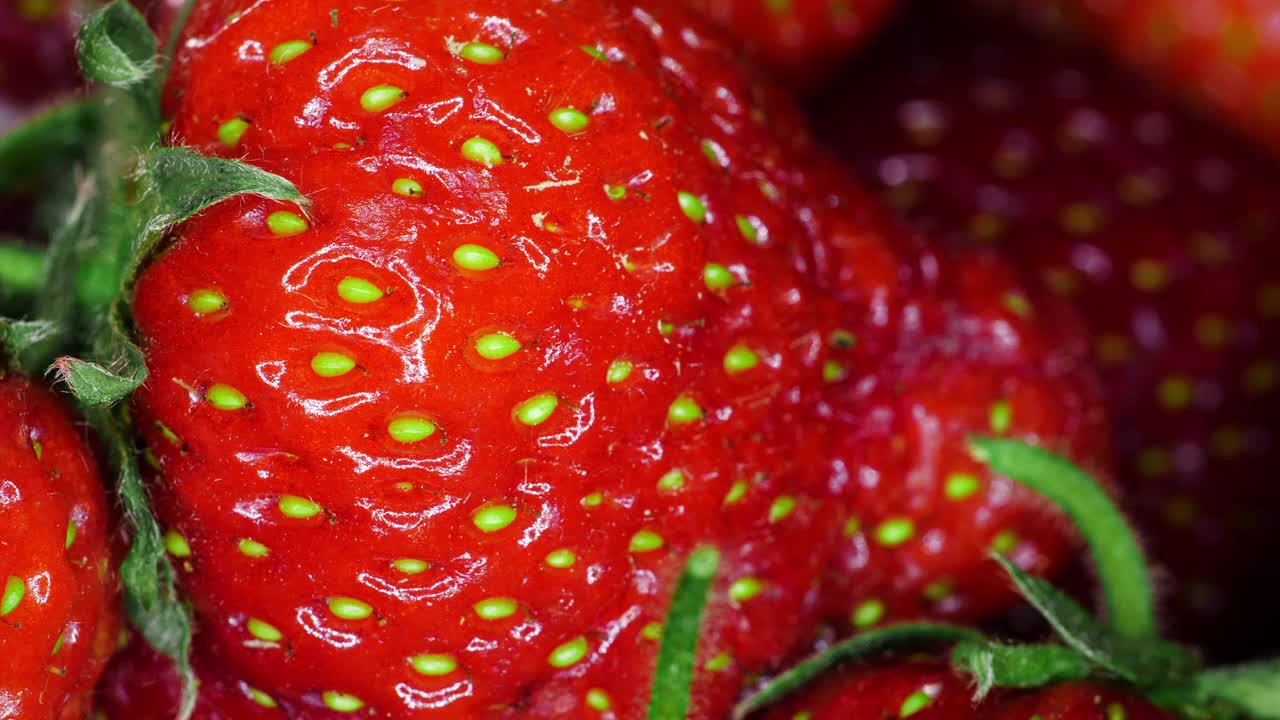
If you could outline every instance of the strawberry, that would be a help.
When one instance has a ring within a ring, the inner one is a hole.
[[[1124,2],[1063,2],[1059,0],[1021,0],[1013,4],[1035,23],[1055,30],[1080,28],[1097,34],[1114,54],[1204,104],[1272,150],[1280,150],[1280,36],[1274,31],[1280,21],[1280,10],[1274,3],[1251,0],[1217,0],[1208,3],[1195,0],[1140,0]]]
[[[1045,389],[1079,368],[1067,352],[1037,350],[1034,312],[972,279],[1004,274],[997,265],[946,272],[917,239],[872,219],[878,212],[814,150],[792,106],[742,75],[733,50],[680,8],[586,3],[570,6],[396,6],[383,13],[274,0],[264,3],[213,2],[198,6],[169,88],[174,142],[250,162],[294,181],[314,203],[306,209],[260,199],[225,202],[184,225],[138,278],[132,309],[152,380],[133,397],[134,418],[151,447],[157,509],[202,629],[196,643],[216,677],[293,713],[551,717],[641,714],[671,581],[692,546],[711,543],[724,554],[722,580],[709,608],[695,683],[694,717],[717,717],[746,675],[776,664],[822,613],[817,590],[838,527],[849,527],[850,474],[869,491],[861,462],[898,462],[896,435],[876,436],[885,453],[860,450],[861,393],[890,403],[961,359],[990,376],[970,391],[1000,408],[1000,428],[1074,452],[1076,424],[1092,426],[1094,406]],[[888,552],[926,576],[939,539],[964,534],[973,515],[1036,521],[1017,560],[1047,570],[1067,553],[1065,537],[1027,495],[984,478],[944,532],[921,521],[919,538],[899,532],[910,508],[876,507],[890,522]],[[921,483],[937,496],[931,460],[885,467],[885,485]],[[959,583],[984,564],[987,537],[946,558]],[[972,413],[945,426],[947,438],[964,438]],[[1013,599],[959,605],[972,615]]]
[[[704,13],[789,78],[813,85],[813,79],[829,70],[880,26],[896,4],[895,0],[689,0],[691,6]]]
[[[63,7],[50,0],[4,0],[0,5],[0,132],[7,130],[28,107],[74,87],[77,81],[71,34]]]
[[[93,456],[85,436],[61,402],[44,389],[19,375],[0,375],[0,518],[0,657],[5,658],[0,676],[0,716],[7,718],[70,720],[86,716],[90,693],[115,646],[118,621],[117,582],[107,539],[111,521]]]
[[[727,47],[679,8],[586,3],[556,6],[502,2],[395,6],[374,14],[357,4],[209,2],[198,6],[172,77],[173,141],[255,164],[292,180],[314,201],[309,210],[253,198],[223,203],[184,225],[138,279],[132,310],[152,380],[133,397],[133,411],[154,458],[156,504],[201,629],[196,642],[233,684],[244,682],[290,713],[344,712],[412,717],[595,717],[603,706],[626,718],[641,714],[671,583],[692,546],[712,543],[722,551],[722,585],[711,602],[701,647],[694,716],[718,715],[744,675],[772,663],[807,635],[816,611],[812,597],[833,525],[821,500],[831,447],[804,427],[823,389],[821,367],[844,351],[824,341],[838,325],[833,303],[776,257],[768,239],[805,236],[799,217],[772,207],[760,183],[785,184],[797,169],[783,157],[764,168],[745,139],[776,146]]]
[[[823,130],[855,168],[882,188],[901,216],[962,246],[998,246],[1031,281],[1074,304],[1086,318],[1115,426],[1114,443],[1121,484],[1131,490],[1132,508],[1157,559],[1167,566],[1171,631],[1221,653],[1243,652],[1273,642],[1258,566],[1275,537],[1259,510],[1274,504],[1276,357],[1280,357],[1280,277],[1274,191],[1278,172],[1262,157],[1122,72],[1086,54],[951,15],[930,6],[842,81],[860,92],[822,118]]]
[[[133,638],[112,660],[99,685],[96,697],[97,709],[108,718],[128,718],[132,720],[172,720],[180,703],[181,683],[171,661],[150,648],[139,638]],[[264,700],[268,696],[242,682],[235,682],[219,671],[215,663],[202,656],[196,656],[193,663],[201,682],[199,699],[191,720],[268,720],[279,717],[280,710]],[[296,718],[320,716],[309,711],[304,715],[295,715]]]
[[[998,690],[975,703],[970,681],[938,661],[925,659],[907,659],[868,666],[852,666],[825,677],[821,683],[794,699],[780,704],[759,716],[764,720],[842,720],[846,718],[912,718],[916,720],[1023,720],[1036,717],[1058,720],[1169,720],[1178,717],[1154,706],[1146,699],[1105,684],[1092,682],[1074,682],[1026,691]]]

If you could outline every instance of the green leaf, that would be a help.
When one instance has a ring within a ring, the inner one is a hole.
[[[59,378],[68,385],[73,395],[83,403],[91,407],[110,406],[120,401],[145,381],[147,374],[144,359],[140,351],[131,341],[122,345],[119,349],[126,360],[119,363],[120,372],[114,372],[96,363],[88,362],[72,357],[62,357],[53,364]]]
[[[127,301],[133,278],[171,227],[230,197],[249,194],[306,205],[306,200],[289,181],[242,162],[201,156],[180,147],[154,150],[144,161],[137,180],[144,188],[137,202],[138,225],[126,246],[117,245],[111,252],[98,251],[87,259],[85,268],[100,270],[94,275],[82,275],[78,290],[90,309],[108,305],[107,322],[97,330],[90,360],[63,357],[54,366],[76,397],[89,406],[111,405],[123,399],[146,380],[145,358],[128,333]],[[93,283],[84,282],[85,276],[94,279]]]
[[[761,689],[741,702],[733,711],[734,720],[742,720],[758,710],[797,690],[827,671],[839,665],[885,654],[892,651],[911,652],[957,643],[984,641],[984,636],[976,630],[948,625],[928,623],[904,623],[859,633],[805,660],[774,678]]]
[[[1136,638],[1153,638],[1157,636],[1152,585],[1147,563],[1135,534],[1116,505],[1091,476],[1062,457],[1020,441],[1003,438],[977,437],[969,439],[974,456],[985,462],[996,472],[1028,486],[1050,499],[1072,519],[1087,543],[1094,560],[1105,600],[1108,620],[1117,633]]]
[[[147,251],[164,230],[227,198],[248,194],[306,205],[307,201],[291,182],[243,162],[202,156],[183,148],[165,148],[152,151],[144,166],[143,173],[150,181],[150,192],[154,212],[134,250]]]
[[[1155,639],[1136,639],[1119,634],[1093,617],[1075,601],[1045,581],[1027,574],[1003,556],[993,553],[993,557],[1005,569],[1024,598],[1043,616],[1063,642],[1107,672],[1141,687],[1151,687],[1190,678],[1196,670],[1197,661],[1194,655],[1176,645]]]
[[[128,2],[117,0],[89,17],[78,32],[77,53],[81,69],[87,79],[119,88],[155,83],[157,43],[143,16]]]
[[[1209,702],[1217,701],[1227,703],[1246,712],[1253,720],[1280,720],[1280,658],[1232,667],[1213,669],[1205,671],[1196,678],[1195,692]]]
[[[690,700],[690,691],[702,618],[719,563],[719,552],[712,547],[702,546],[691,552],[676,587],[664,627],[652,688],[651,698],[647,716],[648,720],[685,720]]]
[[[165,550],[160,527],[151,509],[138,464],[138,456],[131,441],[122,408],[84,408],[84,413],[95,429],[117,474],[117,494],[133,530],[133,542],[120,570],[125,592],[125,608],[133,624],[155,649],[173,659],[184,682],[183,703],[179,720],[190,718],[197,692],[197,683],[189,662],[192,628],[190,616],[176,589],[175,574]]]
[[[0,137],[0,193],[11,192],[46,174],[49,170],[68,163],[68,156],[74,154],[92,133],[95,118],[90,101],[81,98],[53,105],[19,125]]]
[[[974,676],[977,685],[974,700],[979,702],[994,687],[1029,688],[1088,678],[1094,667],[1090,661],[1072,649],[1054,644],[1019,645],[1013,646],[992,642],[966,642],[958,645],[952,650],[951,663],[957,670]]]
[[[0,356],[9,359],[19,358],[31,345],[41,342],[54,332],[52,325],[43,321],[28,321],[0,318]]]

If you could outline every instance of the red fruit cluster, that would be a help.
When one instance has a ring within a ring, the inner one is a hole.
[[[1221,651],[1266,645],[1267,600],[1256,569],[1275,540],[1264,511],[1276,503],[1276,393],[1280,386],[1280,236],[1273,191],[1280,174],[1264,157],[1097,58],[954,16],[940,22],[936,7],[921,8],[920,19],[899,31],[843,83],[859,90],[844,107],[825,113],[825,132],[868,180],[880,185],[892,206],[916,225],[962,246],[998,247],[1032,282],[1079,308],[1089,324],[1093,358],[1103,373],[1122,483],[1131,490],[1131,507],[1157,559],[1167,564],[1171,631]]]
[[[391,5],[379,11],[281,0],[268,3],[213,2],[198,7],[170,89],[174,141],[250,162],[290,179],[313,201],[307,209],[252,199],[228,202],[187,223],[138,280],[133,309],[152,379],[134,398],[135,417],[151,448],[157,508],[199,622],[199,661],[219,694],[304,716],[377,712],[406,716],[639,717],[674,577],[692,547],[711,543],[724,555],[700,643],[692,717],[721,716],[746,676],[776,665],[806,640],[822,614],[859,627],[900,616],[981,617],[1013,600],[985,556],[992,545],[1030,569],[1045,572],[1066,559],[1068,535],[1036,500],[969,460],[963,439],[972,431],[1017,434],[1096,466],[1103,435],[1079,340],[990,256],[940,256],[884,219],[871,202],[815,152],[792,106],[743,74],[733,52],[696,18],[670,5]],[[128,698],[134,673],[126,662],[108,696]],[[834,537],[843,532],[840,564],[858,586],[829,570]]]
[[[110,518],[92,453],[84,433],[61,403],[44,389],[16,375],[0,376],[0,660],[0,717],[39,720],[73,720],[87,715],[93,686],[117,645],[117,581],[108,541]]]

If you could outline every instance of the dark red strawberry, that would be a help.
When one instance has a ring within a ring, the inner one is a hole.
[[[136,720],[172,720],[180,703],[181,683],[171,661],[152,650],[140,638],[134,637],[123,650],[116,654],[103,677],[97,692],[97,707],[106,717]],[[195,656],[193,665],[200,682],[199,699],[191,720],[269,720],[281,717],[279,707],[264,693],[242,682],[235,682],[219,672],[205,656]],[[327,712],[309,711],[294,718],[307,718],[329,716]]]
[[[0,717],[39,720],[75,720],[86,716],[93,687],[115,647],[118,621],[117,582],[108,541],[110,519],[95,461],[82,428],[77,426],[66,408],[46,390],[15,374],[0,375],[0,659]]]
[[[704,13],[790,78],[812,83],[814,78],[822,76],[880,26],[895,4],[897,0],[689,0],[689,4]]]
[[[1104,61],[945,13],[930,5],[841,81],[856,91],[847,103],[824,114],[825,132],[863,175],[879,185],[902,216],[963,246],[996,246],[1017,262],[1028,278],[1075,304],[1086,315],[1116,428],[1114,440],[1123,483],[1135,493],[1133,508],[1155,554],[1170,570],[1169,596],[1171,631],[1207,643],[1216,651],[1262,646],[1275,638],[1267,630],[1267,578],[1256,572],[1275,536],[1262,510],[1275,504],[1277,363],[1280,352],[1280,272],[1274,190],[1280,175],[1266,160]]]
[[[0,132],[6,131],[29,106],[53,97],[74,87],[78,77],[74,64],[73,38],[62,3],[52,0],[3,0],[0,4]]]
[[[917,720],[1026,720],[1033,717],[1048,720],[1163,720],[1178,717],[1127,691],[1099,683],[1077,682],[1026,691],[997,690],[978,702],[974,701],[971,680],[957,674],[945,664],[927,660],[906,660],[870,666],[854,666],[831,675],[815,687],[761,715],[764,720],[843,720],[853,718],[910,718]]]
[[[1250,0],[1132,0],[1125,2],[1067,2],[1063,0],[985,0],[1005,9],[1013,7],[1036,24],[1054,30],[1086,30],[1097,34],[1113,53],[1211,108],[1273,150],[1280,151],[1280,37],[1275,28],[1280,26],[1280,9],[1273,2]]]

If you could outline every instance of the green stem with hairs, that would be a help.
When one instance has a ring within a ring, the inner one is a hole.
[[[975,458],[986,463],[996,472],[1034,489],[1052,501],[1070,517],[1079,529],[1092,554],[1103,593],[1109,624],[1120,635],[1136,639],[1156,638],[1157,633],[1153,590],[1146,560],[1135,535],[1123,515],[1108,495],[1089,474],[1057,455],[1017,440],[988,437],[970,438],[970,448]]]

